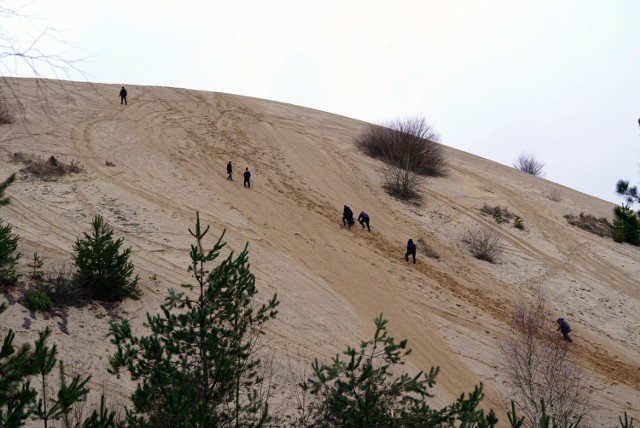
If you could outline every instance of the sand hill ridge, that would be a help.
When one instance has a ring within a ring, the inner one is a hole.
[[[568,224],[563,215],[585,213],[611,219],[613,204],[494,162],[445,146],[447,176],[428,179],[419,189],[425,199],[421,205],[409,205],[389,197],[382,188],[384,165],[360,153],[352,141],[368,124],[350,118],[288,104],[236,95],[172,88],[129,85],[129,106],[118,104],[119,85],[50,82],[42,95],[33,79],[15,79],[11,87],[25,110],[12,125],[0,125],[0,180],[24,167],[13,159],[16,153],[80,161],[85,171],[48,182],[21,173],[6,194],[13,200],[0,214],[20,237],[19,249],[28,259],[36,250],[48,268],[70,261],[71,247],[97,213],[102,215],[133,250],[132,260],[141,278],[142,299],[125,301],[116,311],[140,328],[147,312],[156,312],[168,289],[191,280],[186,270],[190,240],[187,229],[193,225],[196,210],[216,238],[225,230],[229,249],[239,252],[248,241],[252,271],[263,299],[277,292],[281,302],[277,319],[268,326],[268,342],[281,364],[301,368],[317,357],[323,360],[373,334],[373,318],[383,312],[393,337],[408,338],[412,352],[409,369],[441,366],[435,402],[447,403],[481,381],[486,387],[485,407],[502,408],[503,363],[495,342],[509,332],[508,313],[518,299],[530,299],[540,286],[550,298],[554,312],[570,320],[579,363],[588,373],[596,426],[613,426],[624,409],[640,418],[640,249],[589,233]],[[34,315],[17,303],[0,316],[2,334],[13,327],[18,342],[31,341],[46,324],[52,327],[62,360],[77,370],[93,374],[91,389],[106,389],[116,401],[125,402],[133,386],[106,373],[108,356],[114,350],[107,337],[110,311],[99,305],[70,309],[64,322],[55,316]],[[472,225],[482,225],[500,233],[505,251],[497,264],[474,259],[462,241],[463,233]],[[479,211],[484,204],[505,207],[524,219],[525,230],[498,223]],[[369,212],[373,231],[341,228],[342,205]],[[420,253],[416,265],[403,261],[407,238],[424,241],[440,255],[437,260]],[[241,172],[247,166],[252,172],[252,189],[242,188]],[[226,181],[225,165],[230,159],[235,165],[235,182]],[[553,192],[562,196],[558,202],[546,197]]]

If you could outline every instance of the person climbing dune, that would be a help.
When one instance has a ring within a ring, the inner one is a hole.
[[[346,205],[344,205],[343,214],[342,220],[344,225],[348,227],[349,231],[351,227],[355,222],[354,217],[352,210]]]
[[[407,251],[405,255],[405,261],[409,261],[408,257],[411,255],[413,259],[413,263],[415,264],[416,262],[416,245],[411,238],[410,240],[409,238],[407,245]]]
[[[363,211],[359,214],[358,221],[362,226],[363,230],[365,228],[365,224],[369,232],[371,231],[369,223],[370,219],[369,215],[365,212]]]

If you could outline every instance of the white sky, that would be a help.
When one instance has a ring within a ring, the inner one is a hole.
[[[303,0],[163,1],[33,0],[22,11],[38,18],[16,27],[16,22],[0,22],[0,31],[27,40],[46,25],[63,30],[59,36],[77,49],[42,40],[39,47],[74,58],[86,57],[79,67],[87,77],[71,74],[72,79],[108,83],[170,86],[232,93],[292,103],[373,122],[423,114],[441,134],[441,143],[508,165],[522,153],[532,153],[545,164],[545,178],[615,203],[621,202],[614,189],[618,179],[629,179],[634,185],[640,181],[640,9],[639,0],[439,0],[307,1]],[[0,0],[0,7],[14,7],[25,2]]]

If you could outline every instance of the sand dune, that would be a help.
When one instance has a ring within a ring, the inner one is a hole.
[[[96,213],[104,216],[133,251],[133,261],[141,278],[142,300],[127,301],[117,310],[107,310],[100,305],[70,310],[66,319],[33,314],[16,303],[2,315],[2,333],[13,327],[20,341],[32,340],[46,324],[54,329],[53,338],[67,364],[94,374],[93,389],[105,388],[115,400],[125,401],[133,386],[106,373],[108,355],[114,351],[108,340],[108,320],[115,315],[127,316],[138,329],[149,311],[155,313],[168,288],[191,280],[187,272],[189,233],[197,210],[215,237],[225,231],[230,250],[239,251],[248,241],[252,268],[263,298],[277,292],[281,302],[279,316],[269,327],[268,339],[280,362],[302,367],[314,357],[327,358],[373,333],[373,318],[383,312],[395,337],[409,339],[412,368],[441,367],[436,402],[446,403],[481,381],[487,388],[485,407],[502,408],[502,361],[495,342],[510,330],[506,318],[515,301],[529,297],[541,286],[551,299],[554,311],[572,322],[575,350],[590,379],[595,426],[612,426],[624,409],[640,418],[640,249],[597,236],[568,225],[563,215],[585,213],[611,218],[613,204],[447,146],[448,174],[422,184],[423,206],[406,205],[389,197],[381,188],[383,165],[357,151],[352,140],[368,124],[348,118],[287,104],[226,94],[158,87],[128,86],[129,106],[118,104],[119,85],[49,83],[44,104],[32,80],[16,80],[13,88],[25,110],[14,124],[0,126],[0,179],[23,166],[10,160],[15,152],[81,161],[84,172],[45,182],[22,174],[8,192],[13,204],[2,208],[2,216],[21,237],[20,251],[28,257],[37,250],[47,269],[69,260],[72,245]],[[474,259],[461,241],[464,231],[478,223],[499,232],[506,250],[497,265]],[[478,210],[483,204],[504,206],[524,219],[524,232],[506,224],[499,225]],[[373,231],[340,227],[342,205],[369,212]],[[441,257],[436,260],[419,253],[417,265],[403,261],[406,239],[424,239]],[[241,172],[248,166],[252,173],[252,189],[242,188]],[[226,181],[225,165],[230,159],[235,165],[235,181]],[[557,203],[544,196],[555,189],[563,197]]]

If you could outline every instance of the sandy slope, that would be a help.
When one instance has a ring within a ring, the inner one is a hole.
[[[118,85],[48,84],[45,104],[31,80],[17,80],[13,88],[26,112],[15,124],[0,127],[0,178],[22,167],[9,159],[16,152],[81,160],[85,172],[48,183],[24,176],[8,190],[13,202],[1,214],[21,237],[20,250],[28,257],[37,250],[50,269],[68,259],[73,243],[97,213],[104,216],[131,248],[144,293],[142,300],[125,302],[118,312],[140,327],[147,311],[155,312],[168,288],[190,280],[185,268],[190,244],[188,231],[198,210],[216,237],[225,229],[230,250],[239,251],[248,241],[252,266],[263,298],[277,292],[281,302],[279,317],[270,327],[268,338],[282,372],[302,370],[314,356],[325,359],[372,333],[374,316],[384,312],[394,336],[409,339],[414,369],[441,365],[436,403],[445,403],[482,380],[487,388],[486,406],[501,408],[502,363],[495,342],[508,331],[507,314],[514,301],[528,298],[540,285],[552,299],[554,311],[570,320],[580,363],[588,370],[594,408],[593,426],[611,426],[624,409],[640,418],[640,251],[568,226],[562,215],[583,213],[611,217],[612,204],[458,150],[447,148],[448,176],[429,180],[421,188],[425,198],[423,206],[408,206],[388,197],[381,188],[383,165],[358,152],[351,141],[367,124],[348,118],[286,104],[231,95],[169,88],[129,86],[129,106],[117,104]],[[2,334],[10,327],[18,331],[19,341],[31,340],[44,325],[51,325],[65,362],[79,370],[94,373],[93,389],[106,388],[115,399],[125,401],[132,384],[106,373],[108,355],[113,351],[108,339],[108,321],[115,313],[100,306],[71,309],[65,319],[32,314],[16,303],[2,317]],[[472,224],[481,224],[500,232],[506,249],[498,265],[472,259],[460,238]],[[526,231],[498,224],[478,210],[484,203],[503,206],[524,218]],[[341,209],[344,203],[371,214],[373,232],[340,228]],[[406,239],[425,239],[440,255],[439,261],[420,255],[416,266],[403,261]],[[252,172],[252,189],[242,188],[241,172],[247,165]],[[235,163],[235,182],[226,181],[225,166],[229,159]],[[555,203],[544,195],[557,188],[563,199]],[[293,400],[285,391],[277,399]]]

